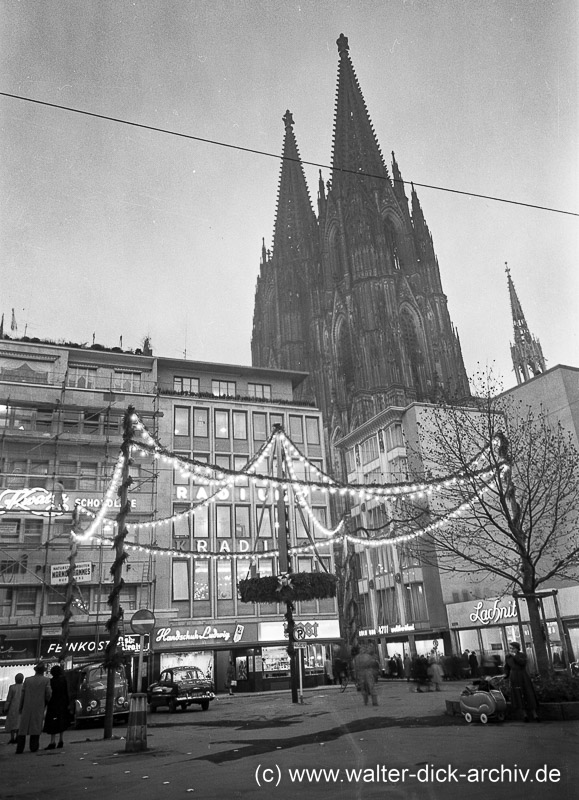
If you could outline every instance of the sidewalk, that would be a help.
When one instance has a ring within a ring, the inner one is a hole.
[[[67,731],[64,749],[15,756],[13,746],[0,745],[1,793],[3,800],[68,800],[122,795],[123,800],[156,800],[193,792],[204,800],[255,798],[259,792],[258,770],[277,770],[281,784],[275,787],[263,783],[260,789],[281,798],[295,798],[298,787],[287,782],[288,769],[298,768],[338,770],[350,767],[373,770],[386,763],[397,768],[417,769],[419,764],[455,765],[464,769],[477,765],[488,768],[504,764],[526,769],[545,764],[560,771],[563,779],[551,787],[535,784],[524,787],[483,783],[447,787],[414,783],[412,787],[387,787],[377,780],[363,781],[354,788],[342,779],[318,781],[301,789],[303,797],[330,800],[384,798],[386,789],[397,792],[394,797],[463,800],[466,791],[470,800],[504,800],[523,797],[527,800],[570,800],[576,796],[579,774],[575,765],[579,734],[579,722],[529,724],[517,723],[467,725],[462,718],[445,715],[446,700],[457,700],[464,682],[444,683],[441,692],[414,693],[405,681],[380,681],[378,685],[379,706],[365,705],[353,685],[342,694],[340,687],[328,686],[304,691],[304,703],[292,704],[290,691],[218,696],[206,713],[197,708],[148,716],[146,752],[126,753],[126,726],[115,727],[115,739],[103,740],[101,727]],[[47,745],[48,736],[42,735],[41,748]]]

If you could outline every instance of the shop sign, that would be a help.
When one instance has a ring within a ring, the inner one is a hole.
[[[359,637],[370,637],[374,636],[387,634],[389,630],[389,625],[380,625],[376,627],[378,628],[359,629]]]
[[[191,642],[218,641],[222,641],[227,642],[231,640],[235,643],[240,642],[243,638],[245,626],[237,623],[232,637],[231,631],[226,629],[219,629],[216,627],[208,625],[200,629],[196,628],[192,629],[188,628],[182,629],[167,627],[159,628],[156,633],[155,642],[159,644],[182,644]]]
[[[70,564],[58,564],[50,566],[50,581],[51,585],[64,585],[68,583],[68,572],[70,568]],[[74,578],[77,583],[86,583],[91,581],[92,573],[92,562],[80,562],[75,565],[74,574]]]
[[[402,625],[391,626],[390,633],[397,633],[410,632],[415,630],[415,624],[406,624]]]
[[[490,606],[485,606],[485,601],[481,600],[475,605],[474,610],[470,615],[470,621],[474,623],[479,623],[483,625],[495,624],[504,619],[512,619],[517,617],[515,600],[511,600],[507,605],[500,604],[500,600],[498,599]]]
[[[73,655],[79,657],[103,654],[110,640],[105,638],[97,640],[93,637],[71,637],[66,646],[65,652],[61,641],[49,642],[43,639],[42,646],[43,656],[47,657],[58,656],[64,654],[68,656]],[[128,634],[120,637],[118,641],[118,646],[123,652],[128,653],[135,654],[140,651],[140,635]],[[149,651],[149,635],[143,637],[144,643],[143,652]]]
[[[337,619],[327,619],[323,620],[296,621],[294,631],[294,641],[299,642],[314,642],[321,639],[336,639],[340,637],[339,628],[339,623]],[[287,623],[279,621],[277,622],[267,622],[259,624],[259,642],[274,642],[281,641],[288,638]]]
[[[16,489],[5,489],[0,492],[0,515],[16,511],[29,513],[39,516],[58,516],[71,511],[75,504],[88,508],[100,508],[103,504],[109,507],[120,508],[120,498],[103,499],[99,497],[90,497],[82,496],[71,499],[68,494],[61,492],[53,492],[41,487],[31,487]],[[136,500],[131,498],[130,503],[132,508],[136,508]]]
[[[195,549],[192,551],[200,554],[209,553],[210,551],[209,547],[210,543],[210,539],[200,539],[194,541]],[[250,553],[250,540],[244,539],[237,539],[235,542],[235,548],[234,552],[239,553]],[[175,539],[173,549],[187,552],[191,552],[189,538]],[[232,553],[232,541],[223,539],[220,543],[218,553]]]

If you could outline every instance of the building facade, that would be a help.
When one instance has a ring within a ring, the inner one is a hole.
[[[121,501],[107,493],[123,438],[123,417],[129,405],[167,455],[161,458],[135,449],[131,461],[126,565],[123,569],[121,643],[124,653],[136,657],[140,641],[130,628],[131,613],[144,607],[154,612],[157,621],[146,642],[150,674],[176,663],[199,663],[221,686],[229,658],[236,662],[240,679],[248,689],[282,685],[287,678],[283,611],[276,605],[243,605],[237,597],[237,581],[249,574],[278,574],[272,486],[242,477],[230,488],[185,473],[173,457],[182,457],[237,472],[262,450],[274,425],[281,425],[307,461],[296,460],[295,469],[305,477],[310,464],[325,468],[322,415],[312,404],[294,400],[294,392],[305,376],[300,373],[154,357],[150,354],[7,339],[0,339],[0,660],[0,687],[17,666],[39,658],[97,659],[106,647],[115,518]],[[321,674],[326,646],[339,638],[335,600],[301,604],[296,616],[311,644],[303,652],[306,679]],[[299,513],[294,497],[288,497],[291,544],[302,546],[291,567],[298,570],[333,569],[332,553],[315,559],[311,545],[319,535],[310,519]],[[62,648],[61,635],[71,543],[72,509],[82,506],[81,528],[86,531],[105,503],[107,508],[96,532],[87,539],[81,532],[76,555],[76,591],[66,653]],[[308,501],[320,526],[330,525],[327,496],[314,491]],[[275,458],[271,455],[259,463],[265,477],[274,466]]]

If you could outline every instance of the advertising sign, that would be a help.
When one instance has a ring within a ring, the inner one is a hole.
[[[68,573],[70,566],[67,562],[66,564],[56,564],[50,566],[50,585],[65,585],[68,581]],[[92,571],[92,562],[80,562],[75,565],[74,574],[74,578],[77,583],[86,583],[91,581]]]

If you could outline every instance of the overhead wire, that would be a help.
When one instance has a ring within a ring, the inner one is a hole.
[[[334,173],[352,174],[357,176],[387,181],[391,180],[386,176],[340,167],[336,167],[321,163],[242,146],[159,127],[63,105],[49,102],[5,92],[0,92],[2,96],[73,113],[155,132],[235,150],[276,159],[282,161],[290,161],[305,165],[326,169]],[[427,189],[472,197],[566,215],[579,216],[579,212],[576,212],[550,207],[489,195],[414,181],[407,181],[394,178],[394,182]]]

